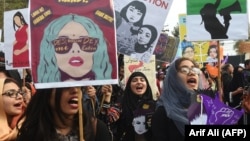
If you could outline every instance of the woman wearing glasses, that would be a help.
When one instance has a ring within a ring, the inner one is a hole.
[[[96,80],[111,79],[112,66],[109,60],[107,49],[108,46],[104,38],[103,32],[101,30],[92,20],[86,17],[73,14],[69,14],[60,17],[51,22],[45,29],[43,38],[40,45],[40,58],[39,62],[37,76],[38,74],[38,82],[58,82],[62,81],[83,80]]]
[[[195,92],[198,88],[200,69],[197,67],[195,62],[187,58],[179,58],[172,63],[169,68],[167,72],[166,77],[163,83],[163,92],[158,101],[158,105],[157,109],[153,115],[152,119],[152,123],[153,141],[184,141],[184,129],[185,125],[189,124],[187,113],[188,109],[192,102],[196,101],[196,92]]]
[[[1,78],[0,81],[0,93],[1,91],[0,98],[0,126],[1,124],[0,131],[0,140],[3,141],[10,141],[15,140],[17,136],[17,132],[16,125],[12,125],[13,121],[14,118],[21,115],[23,112],[23,94],[24,94],[20,89],[20,87],[17,81],[11,78]]]

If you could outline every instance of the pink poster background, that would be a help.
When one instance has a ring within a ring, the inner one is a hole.
[[[107,43],[108,53],[110,62],[112,65],[112,79],[117,79],[117,65],[115,41],[114,20],[112,7],[110,5],[110,0],[80,0],[73,2],[64,2],[60,0],[32,0],[30,3],[30,14],[31,36],[31,46],[32,50],[31,54],[32,60],[32,72],[34,79],[35,84],[37,81],[37,67],[39,63],[40,51],[39,47],[43,36],[44,30],[49,23],[55,19],[67,14],[71,13],[87,17],[97,24],[102,31],[104,35],[105,39]],[[101,83],[103,82],[98,82]]]

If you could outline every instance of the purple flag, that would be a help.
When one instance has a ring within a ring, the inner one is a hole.
[[[218,96],[217,95],[214,99],[206,95],[202,94],[201,95],[203,102],[204,107],[205,107],[208,119],[207,120],[207,125],[229,125],[236,124],[243,114],[244,111],[242,110],[240,111],[229,106],[225,104],[220,101]]]

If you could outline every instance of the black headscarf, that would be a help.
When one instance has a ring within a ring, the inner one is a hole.
[[[133,112],[136,108],[139,102],[142,101],[153,100],[152,91],[150,85],[146,76],[141,72],[133,72],[130,76],[126,84],[126,89],[125,87],[124,95],[122,103],[122,108],[124,116],[126,116],[128,123],[128,124],[132,123],[133,116]],[[147,88],[145,92],[142,96],[139,96],[133,93],[130,86],[131,82],[134,77],[138,77],[139,76],[145,78],[147,84]]]

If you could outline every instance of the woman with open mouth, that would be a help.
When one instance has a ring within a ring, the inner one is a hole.
[[[172,63],[169,68],[166,75],[163,86],[163,92],[160,97],[157,104],[157,108],[152,118],[152,124],[153,140],[156,141],[184,141],[184,135],[185,135],[184,131],[185,125],[189,124],[188,114],[187,116],[189,106],[196,100],[196,90],[198,89],[200,69],[197,67],[195,62],[187,58],[179,58]]]
[[[24,120],[22,126],[19,130],[17,141],[66,141],[79,141],[83,135],[84,141],[107,141],[111,140],[111,138],[107,126],[101,121],[95,118],[87,112],[83,108],[81,116],[79,114],[79,107],[83,105],[79,105],[80,97],[82,97],[82,91],[80,87],[67,87],[63,88],[57,88],[37,89],[36,94],[32,98],[30,102],[27,107],[23,117]],[[80,117],[82,118],[82,123],[79,120]],[[79,126],[80,122],[83,126]]]
[[[123,97],[121,107],[122,105],[122,112],[119,120],[117,121],[119,122],[118,129],[118,137],[123,141],[151,141],[152,136],[151,131],[151,117],[155,109],[155,102],[152,95],[152,90],[147,78],[144,73],[140,72],[133,72],[129,77],[126,84]]]
[[[18,82],[15,80],[11,78],[1,78],[0,81],[0,93],[1,91],[0,98],[0,125],[1,123],[0,140],[3,141],[12,141],[16,139],[17,135],[16,123],[14,126],[13,124],[14,118],[20,116],[23,112],[23,94],[24,94],[21,90],[21,88]]]

